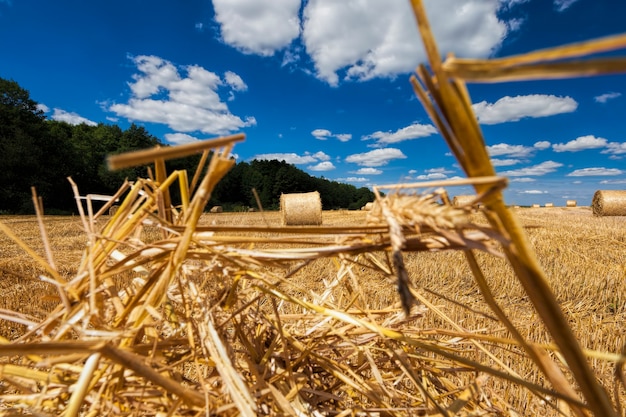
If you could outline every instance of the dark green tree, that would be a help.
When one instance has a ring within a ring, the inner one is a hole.
[[[33,209],[30,189],[32,185],[47,188],[47,180],[41,176],[46,172],[46,162],[49,155],[45,155],[45,147],[41,146],[47,138],[47,128],[43,112],[37,108],[37,103],[31,99],[28,91],[22,88],[14,81],[0,78],[0,211],[13,212],[27,211],[32,213]]]

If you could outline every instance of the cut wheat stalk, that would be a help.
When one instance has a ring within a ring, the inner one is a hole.
[[[615,416],[615,410],[606,392],[598,382],[585,357],[554,296],[518,221],[505,205],[499,192],[485,201],[486,214],[492,225],[511,240],[510,246],[504,246],[507,257],[543,321],[560,348],[593,413],[597,415]],[[423,102],[425,108],[430,109],[429,113],[439,115],[433,119],[438,126],[448,132],[444,136],[469,177],[491,175],[495,173],[486,149],[467,91],[461,78],[442,63],[421,0],[411,0],[412,5],[435,81],[431,82],[423,65],[418,72],[423,82],[431,87],[432,103],[427,92],[414,80],[413,85],[419,92],[418,96]],[[557,374],[532,350],[527,350],[553,384],[569,393],[574,389]],[[550,54],[563,57],[572,54],[585,54],[601,46],[594,45],[589,49],[581,48],[567,49]],[[614,71],[613,67],[602,69],[603,61],[590,64],[597,73]],[[576,414],[585,415],[584,409],[573,407]],[[584,68],[577,73],[587,74],[589,69]],[[477,192],[483,191],[483,186],[476,185]],[[622,39],[617,44],[609,42],[611,47],[621,44]],[[491,68],[499,68],[497,63]],[[529,59],[535,60],[536,54]]]

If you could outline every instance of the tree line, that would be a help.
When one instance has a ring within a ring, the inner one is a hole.
[[[67,214],[76,212],[76,205],[68,177],[73,179],[82,194],[114,194],[126,179],[147,178],[147,167],[139,167],[110,172],[106,165],[106,156],[156,146],[169,146],[143,128],[134,124],[125,130],[116,125],[100,124],[95,126],[84,124],[74,125],[60,121],[49,120],[38,107],[38,103],[30,98],[30,94],[15,81],[0,78],[0,214],[26,214],[34,211],[30,187],[35,187],[48,214]],[[221,205],[226,210],[243,210],[261,205],[264,210],[278,209],[281,193],[319,191],[324,209],[357,209],[375,197],[369,189],[311,176],[285,161],[254,160],[250,162],[239,162],[218,184],[208,205]],[[193,176],[200,156],[168,161],[168,170],[187,169]]]

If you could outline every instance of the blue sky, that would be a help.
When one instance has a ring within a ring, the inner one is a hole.
[[[116,124],[125,129],[133,122],[144,127],[153,135],[171,144],[211,138],[230,133],[246,133],[246,141],[235,146],[237,160],[284,159],[312,175],[362,186],[448,179],[464,175],[412,92],[408,79],[415,66],[425,60],[408,0],[212,0],[90,1],[0,0],[0,77],[17,81],[43,108],[48,118],[74,123]],[[597,189],[626,189],[626,90],[626,74],[579,79],[468,85],[489,151],[498,172],[511,178],[505,197],[508,204],[564,204],[569,198],[588,206]],[[613,0],[433,0],[424,2],[441,52],[464,57],[500,57],[625,32],[626,2]],[[451,195],[468,193],[467,189],[450,188]]]

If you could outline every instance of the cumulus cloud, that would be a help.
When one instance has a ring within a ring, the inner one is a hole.
[[[330,160],[330,156],[325,153],[321,151],[319,151],[312,155],[312,156],[317,159],[322,161],[326,161]]]
[[[37,109],[38,110],[43,112],[44,113],[48,113],[50,110],[50,108],[44,104],[42,103],[38,103],[36,107]],[[2,0],[0,0],[1,3]]]
[[[529,194],[533,195],[540,194],[548,194],[548,192],[547,191],[535,190],[523,190],[518,192],[520,194]]]
[[[406,159],[407,157],[401,150],[394,148],[382,148],[364,153],[349,155],[344,161],[351,163],[355,163],[358,165],[368,167],[375,167],[387,165],[390,162],[397,159]]]
[[[300,0],[212,0],[215,12],[215,19],[220,27],[222,41],[246,54],[255,54],[263,56],[272,56],[275,52],[288,46],[292,40],[298,37],[300,33],[300,20],[299,16]]]
[[[492,163],[494,167],[511,166],[520,163],[520,159],[492,159]]]
[[[363,80],[379,77],[386,77],[411,71],[426,58],[419,37],[409,2],[402,0],[364,0],[357,2],[326,0],[309,0],[304,9],[302,39],[308,54],[313,60],[317,77],[333,85],[338,85],[341,71],[344,78]],[[473,57],[486,57],[499,48],[508,31],[507,23],[500,20],[497,15],[500,5],[497,1],[470,0],[461,2],[457,0],[429,0],[425,5],[434,34],[442,51],[453,52],[458,56]]]
[[[595,168],[590,168],[578,169],[566,175],[569,176],[579,177],[584,176],[614,176],[621,175],[625,173],[625,171],[619,169],[611,168],[604,168],[599,167]]]
[[[233,91],[244,91],[247,87],[238,75],[232,72],[227,72],[223,80],[216,74],[196,65],[180,67],[186,73],[186,77],[181,76],[179,69],[172,63],[157,56],[142,56],[130,57],[139,72],[132,76],[133,80],[129,85],[132,95],[126,104],[116,103],[109,106],[108,110],[129,120],[165,124],[174,130],[181,132],[199,131],[210,134],[226,134],[250,126],[256,125],[255,117],[248,117],[244,120],[230,112],[227,105],[217,92],[221,89],[232,97]]]
[[[325,129],[316,129],[311,132],[311,133],[314,137],[320,140],[325,140],[329,138],[332,134],[329,130]]]
[[[609,92],[611,93],[607,93],[594,97],[594,100],[599,103],[605,103],[610,100],[613,99],[620,97],[622,94],[618,92]]]
[[[370,181],[366,178],[364,177],[346,177],[344,178],[337,178],[337,181],[341,182],[350,183],[364,183]]]
[[[514,170],[505,171],[498,174],[506,176],[520,177],[525,176],[542,176],[553,172],[564,164],[558,162],[550,161],[546,161],[537,165]]]
[[[554,0],[554,5],[555,9],[559,12],[563,12],[579,0]]]
[[[606,146],[608,141],[603,138],[599,138],[592,135],[588,135],[586,136],[582,136],[575,139],[564,144],[562,143],[552,145],[553,150],[556,152],[576,152],[589,149],[593,149],[602,148]]]
[[[228,85],[235,91],[246,91],[248,87],[239,75],[231,71],[226,71],[224,75],[224,79],[227,85]]]
[[[508,181],[512,182],[525,183],[531,182],[535,182],[536,180],[537,179],[526,177],[521,177],[517,178],[513,178]]]
[[[61,109],[55,108],[51,117],[54,120],[68,123],[74,125],[85,124],[91,126],[97,126],[97,123],[79,115],[73,112],[68,112]]]
[[[273,160],[284,161],[289,164],[297,165],[308,164],[318,164],[316,166],[328,167],[328,164],[321,164],[331,159],[328,155],[321,151],[313,154],[307,152],[302,155],[299,155],[295,153],[277,153],[257,154],[250,159],[255,160]]]
[[[448,177],[445,173],[437,172],[434,172],[430,173],[419,175],[414,178],[417,180],[423,181],[427,181],[438,180],[447,179]]]
[[[626,142],[621,143],[615,142],[612,142],[608,143],[605,150],[601,151],[602,154],[623,155],[626,154]]]
[[[333,137],[337,139],[342,142],[347,142],[352,138],[352,134],[335,134],[330,131],[326,129],[314,129],[311,133],[316,139],[321,140],[326,140]]]
[[[493,157],[502,156],[506,155],[518,158],[524,158],[529,156],[533,154],[536,148],[532,147],[529,147],[521,145],[513,145],[502,143],[493,145],[487,146],[487,150],[490,156]]]
[[[600,184],[615,185],[622,184],[626,184],[626,179],[622,179],[618,180],[604,180],[600,181]]]
[[[369,140],[374,139],[377,146],[383,146],[404,141],[426,137],[436,133],[437,131],[434,126],[429,124],[425,125],[417,123],[413,123],[413,124],[397,130],[394,132],[386,132],[378,131],[368,135],[363,136],[361,140]]]
[[[472,105],[480,123],[490,125],[508,122],[518,121],[524,118],[537,118],[572,112],[577,109],[578,103],[570,97],[559,97],[552,95],[532,94],[534,95],[517,96],[513,97],[505,96],[494,103],[490,103],[483,101]]]
[[[324,161],[319,163],[315,165],[308,166],[307,168],[312,171],[330,171],[335,169],[336,168],[332,162],[328,161]]]
[[[364,167],[366,168],[361,168],[356,171],[352,172],[355,174],[360,175],[379,175],[383,173],[383,171],[382,170],[370,167]]]
[[[390,77],[412,71],[425,57],[409,2],[402,0],[362,0],[355,2],[328,0],[310,0],[305,2],[300,16],[301,0],[214,0],[215,20],[219,26],[222,41],[244,53],[271,56],[281,50],[285,51],[282,64],[287,65],[306,53],[313,63],[315,76],[331,85],[337,85],[340,79],[366,80],[377,77]],[[523,20],[516,18],[504,21],[499,16],[503,10],[524,2],[519,0],[426,0],[425,5],[433,31],[441,50],[465,57],[486,57],[498,50],[506,36],[520,27]],[[304,51],[300,50],[300,44],[304,46]]]
[[[532,146],[537,149],[542,150],[550,148],[551,144],[549,141],[538,141]]]
[[[168,133],[164,135],[165,139],[170,143],[175,144],[182,144],[195,142],[199,140],[199,139],[193,136],[187,134],[181,133]]]

